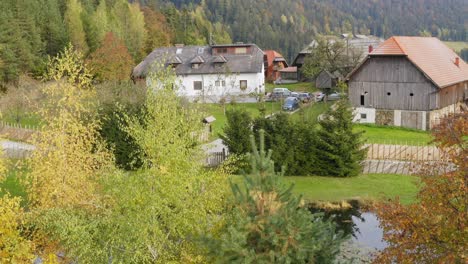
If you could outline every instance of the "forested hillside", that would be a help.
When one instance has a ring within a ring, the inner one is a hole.
[[[255,42],[263,48],[271,48],[281,51],[290,61],[297,51],[317,33],[332,34],[347,32],[354,32],[360,34],[371,34],[386,38],[393,35],[431,35],[446,40],[467,41],[467,26],[466,15],[468,11],[468,2],[464,0],[324,0],[262,0],[258,1],[244,0],[205,0],[205,10],[210,21],[222,22],[230,27],[230,33],[234,41],[240,41]]]
[[[135,0],[1,0],[0,5],[0,84],[14,83],[23,72],[37,77],[42,75],[47,56],[54,56],[70,42],[88,57],[102,45],[106,33],[111,32],[125,45],[134,62],[138,63],[146,54],[156,47],[182,43],[188,45],[209,43],[210,39],[217,43],[226,43],[239,41],[256,43],[263,49],[274,49],[280,51],[290,62],[297,52],[317,34],[334,34],[349,32],[387,37],[393,35],[429,35],[436,36],[444,40],[467,41],[467,24],[465,16],[468,11],[468,3],[464,0],[271,0]]]

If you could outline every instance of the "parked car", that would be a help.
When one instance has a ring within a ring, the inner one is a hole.
[[[336,92],[334,92],[332,93],[327,96],[327,100],[331,101],[335,101],[341,99],[342,95],[343,94]]]
[[[313,93],[314,99],[316,102],[323,101],[323,99],[325,95],[323,92],[315,92]]]
[[[299,99],[295,97],[287,97],[283,105],[283,110],[288,111],[293,111],[299,108]]]
[[[311,101],[312,95],[310,93],[304,92],[302,92],[298,94],[298,98],[304,103],[307,103]]]
[[[285,88],[274,88],[272,93],[272,97],[275,98],[286,98],[290,96],[291,95],[291,91],[289,89]]]
[[[297,92],[291,92],[290,97],[294,97],[299,98],[299,93]]]

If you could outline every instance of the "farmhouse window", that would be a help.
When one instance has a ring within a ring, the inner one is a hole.
[[[199,64],[197,63],[193,63],[192,66],[193,69],[198,69],[199,68]]]
[[[247,52],[247,48],[245,47],[239,47],[235,49],[235,54],[246,54]]]
[[[218,87],[220,86],[220,81],[218,80],[216,81],[215,82],[215,86]]]
[[[240,89],[243,90],[247,89],[247,80],[240,80]]]
[[[193,82],[194,90],[202,90],[202,82],[200,81],[195,81]]]
[[[225,87],[226,85],[226,83],[223,79],[222,81],[222,86]]]

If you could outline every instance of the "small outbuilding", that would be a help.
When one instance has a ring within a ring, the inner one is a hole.
[[[326,70],[322,70],[316,78],[315,83],[316,88],[321,89],[330,89],[335,88],[337,84],[340,79],[340,75],[338,72],[332,73]]]

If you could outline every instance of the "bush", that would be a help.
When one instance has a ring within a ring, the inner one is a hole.
[[[261,130],[265,130],[265,147],[273,151],[271,158],[274,162],[275,169],[280,170],[283,166],[287,175],[316,175],[345,177],[358,175],[361,171],[361,163],[366,154],[361,137],[362,132],[353,133],[352,114],[348,103],[343,100],[337,103],[334,110],[329,110],[324,116],[326,117],[318,124],[310,121],[305,123],[292,121],[289,115],[282,113],[275,115],[271,118],[259,117],[253,121],[253,130],[256,135]],[[247,129],[250,118],[247,113],[237,113],[228,115],[229,126],[224,130],[231,135],[232,140],[227,142],[228,147],[233,146],[235,151],[242,149],[242,153],[247,152],[246,138],[251,132]]]
[[[123,116],[129,116],[142,117],[144,112],[145,88],[128,82],[106,82],[97,87],[98,97],[100,101],[99,113],[101,124],[100,134],[109,146],[112,148],[116,164],[120,168],[128,170],[140,168],[142,165],[142,160],[140,156],[141,150],[130,135],[121,128],[126,126]]]

